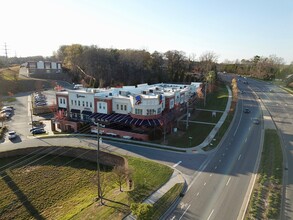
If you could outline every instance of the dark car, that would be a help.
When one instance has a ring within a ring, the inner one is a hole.
[[[42,134],[47,132],[43,129],[34,129],[34,131],[33,129],[31,133],[34,134]]]
[[[29,131],[31,132],[35,130],[39,130],[43,128],[37,127],[32,127]]]
[[[246,113],[250,113],[250,110],[247,108],[245,108],[243,112]]]

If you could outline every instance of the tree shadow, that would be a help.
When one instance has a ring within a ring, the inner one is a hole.
[[[21,203],[26,209],[30,215],[36,219],[41,220],[45,219],[39,212],[31,203],[28,198],[21,190],[17,185],[12,179],[6,171],[0,173],[1,176],[3,181],[4,181],[11,190],[13,192],[14,192],[17,197]]]

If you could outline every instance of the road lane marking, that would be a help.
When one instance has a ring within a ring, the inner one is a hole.
[[[221,164],[221,159],[219,161]]]
[[[225,153],[223,153],[222,156],[225,156]]]
[[[205,187],[206,183],[206,181],[204,184]]]
[[[251,128],[252,127],[249,127],[249,131]]]
[[[198,192],[196,196],[197,196],[201,193]]]
[[[228,185],[231,179],[231,177],[229,177],[228,182],[227,180],[226,187]]]
[[[235,131],[233,136],[235,136],[240,124],[243,112],[243,105],[241,105],[241,114],[239,119],[238,124]]]
[[[190,207],[192,205],[190,204],[183,213],[179,219],[179,220],[183,219],[182,218]]]
[[[210,174],[210,178],[212,175],[213,174]]]
[[[214,211],[214,209],[213,209],[207,219],[208,220],[210,219]]]
[[[247,137],[245,140],[245,144],[247,141]]]
[[[171,219],[172,220],[174,220],[176,218],[175,214]]]
[[[173,168],[177,167],[181,162],[182,164],[182,161],[179,161],[179,162],[173,165]]]
[[[238,158],[239,161],[241,157],[241,153]]]
[[[214,169],[217,169],[217,167],[216,165]]]

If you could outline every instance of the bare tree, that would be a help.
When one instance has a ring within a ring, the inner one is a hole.
[[[124,166],[118,165],[116,166],[115,166],[113,171],[115,175],[115,179],[113,180],[119,185],[119,189],[121,193],[122,192],[122,188],[123,182],[124,184],[126,180],[130,177],[131,173],[130,169],[129,169]]]
[[[237,101],[238,95],[238,87],[236,78],[234,77],[232,80],[231,84],[232,88],[233,96],[234,101]]]
[[[211,51],[206,51],[208,52],[204,52],[199,58],[200,65],[203,72],[206,73],[207,73],[212,70],[213,65],[217,62],[218,58],[218,55]]]

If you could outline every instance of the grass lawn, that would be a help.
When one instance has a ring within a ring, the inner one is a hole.
[[[216,92],[208,93],[207,95],[206,102],[206,107],[202,101],[199,106],[196,107],[201,108],[213,110],[219,110],[223,111],[225,110],[228,99],[228,92],[226,87],[225,84],[219,83],[218,84],[216,88]]]
[[[172,146],[184,148],[193,147],[198,145],[202,143],[214,127],[214,125],[202,124],[189,122],[189,126],[187,131],[185,130],[186,126],[186,122],[179,122],[178,131],[179,132],[166,135],[167,145]],[[202,101],[195,108],[201,108],[215,110],[223,111],[226,107],[228,99],[228,93],[227,89],[225,85],[220,83],[214,93],[209,93],[208,95],[207,102],[205,108]],[[217,123],[223,113],[217,113],[215,118],[212,117],[212,113],[207,111],[195,111],[191,114],[190,121],[197,121],[204,122]],[[155,142],[158,143],[163,143],[163,140]],[[228,126],[231,121],[227,121]],[[224,134],[227,128],[225,127]],[[218,136],[220,138],[222,136]],[[222,133],[219,134],[222,135]]]
[[[212,123],[217,123],[221,117],[223,113],[219,112],[216,113],[216,117],[212,117],[212,112],[208,111],[197,111],[197,113],[196,111],[194,115],[193,113],[189,119],[191,121],[196,121]],[[186,120],[186,116],[185,119],[183,120]]]
[[[184,183],[177,183],[153,205],[153,207],[151,211],[152,212],[151,217],[152,220],[159,220],[160,218],[168,209],[173,203],[182,191],[183,187],[184,187]]]
[[[261,161],[258,173],[257,181],[254,187],[246,214],[245,219],[279,219],[281,204],[282,181],[283,169],[282,165],[283,161],[282,152],[280,141],[276,130],[269,130],[271,129],[265,131],[265,137],[262,155]]]
[[[102,180],[107,180],[106,189],[106,206],[99,206],[95,199],[97,195],[97,187],[94,180],[96,172],[96,164],[83,160],[67,157],[47,156],[26,166],[23,166],[34,159],[27,160],[22,159],[23,163],[21,166],[12,168],[3,172],[2,171],[0,183],[1,192],[0,197],[0,219],[25,219],[38,218],[42,217],[46,219],[121,219],[130,211],[129,206],[132,202],[140,202],[157,189],[169,179],[172,173],[172,169],[154,162],[130,157],[127,157],[129,165],[133,170],[133,180],[134,186],[132,191],[129,191],[125,185],[123,185],[124,192],[120,192],[118,185],[114,183],[113,174],[110,167],[101,167],[105,171],[101,172]],[[2,158],[0,162],[0,168],[12,161],[19,159],[19,157]]]
[[[193,147],[202,143],[207,136],[211,131],[213,129],[214,125],[206,125],[194,123],[189,123],[189,127],[187,132],[183,132],[179,131],[175,133],[168,135],[167,134],[168,145],[177,147],[186,148]],[[179,123],[179,127],[183,127],[187,124],[183,123]],[[189,136],[193,138],[190,140]]]

